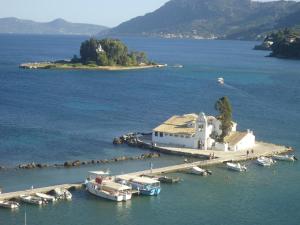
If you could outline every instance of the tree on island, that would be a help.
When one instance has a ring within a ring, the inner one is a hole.
[[[146,54],[143,52],[129,52],[127,46],[119,40],[115,39],[106,39],[98,40],[94,38],[89,38],[91,39],[85,41],[81,43],[80,52],[80,62],[84,64],[94,64],[100,66],[137,66],[143,64],[149,64]],[[78,57],[73,56],[72,62],[78,62]]]
[[[215,103],[215,109],[220,113],[218,117],[218,118],[221,122],[221,128],[222,132],[220,136],[219,137],[219,141],[224,142],[224,138],[230,133],[232,126],[232,108],[229,99],[225,96],[221,98]]]

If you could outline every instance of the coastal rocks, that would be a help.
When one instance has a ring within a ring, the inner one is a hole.
[[[110,159],[103,159],[84,161],[77,160],[71,161],[67,161],[62,164],[60,164],[56,163],[51,165],[49,164],[44,164],[32,162],[32,163],[19,164],[16,168],[21,169],[40,169],[49,167],[60,168],[62,167],[67,168],[79,167],[81,166],[95,164],[104,164],[118,162],[132,160],[143,160],[160,157],[160,153],[156,153],[150,152],[151,153],[147,153],[137,156],[123,156],[117,157]],[[0,166],[0,170],[4,169],[5,168]]]

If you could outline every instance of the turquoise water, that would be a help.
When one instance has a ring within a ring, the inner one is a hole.
[[[214,101],[225,94],[230,97],[234,111],[234,118],[239,124],[240,129],[250,128],[254,130],[258,139],[292,146],[299,150],[300,130],[299,122],[300,100],[300,61],[278,59],[266,57],[267,52],[253,51],[254,42],[226,41],[165,40],[157,39],[129,38],[124,39],[131,49],[143,50],[149,53],[150,58],[161,63],[176,64],[183,64],[185,68],[171,68],[116,72],[98,71],[20,70],[17,65],[22,62],[67,58],[77,52],[79,44],[86,37],[0,35],[0,165],[11,167],[17,164],[34,161],[39,162],[52,163],[78,159],[82,160],[111,158],[122,155],[140,155],[144,150],[122,146],[113,146],[111,142],[113,137],[131,131],[148,131],[171,115],[201,111],[214,114]],[[239,224],[243,225],[262,224],[267,225],[292,224],[300,224],[299,212],[300,208],[298,191],[300,187],[299,163],[280,163],[269,169],[259,167],[249,161],[249,172],[241,174],[228,171],[220,166],[212,167],[214,175],[206,178],[180,174],[184,181],[177,185],[164,185],[160,197],[136,197],[129,202],[118,204],[93,197],[83,191],[75,191],[73,202],[64,202],[40,208],[27,206],[28,224],[58,225],[105,224],[194,224],[226,225]],[[113,173],[123,173],[148,168],[150,161],[146,160],[72,169],[14,170],[0,171],[0,185],[7,191],[19,190],[25,188],[83,180],[89,170],[109,168]],[[15,212],[0,209],[0,225],[22,224],[25,207]],[[160,159],[151,160],[155,167],[182,162],[183,158],[163,155]],[[220,87],[215,80],[221,76],[225,78],[226,86]]]

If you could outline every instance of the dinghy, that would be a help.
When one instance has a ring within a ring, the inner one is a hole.
[[[22,201],[26,203],[38,205],[41,205],[45,202],[42,199],[42,198],[34,196],[26,195],[20,195],[21,202]]]
[[[246,171],[247,171],[247,167],[244,165],[239,164],[241,163],[228,163],[230,162],[226,163],[227,168],[232,170],[241,172]]]
[[[190,173],[203,176],[207,176],[209,174],[208,171],[197,166],[195,166],[191,168]]]
[[[269,166],[273,165],[276,161],[270,158],[266,157],[259,157],[256,162],[260,165],[263,166]]]
[[[72,195],[67,189],[63,188],[57,188],[55,189],[54,190],[55,196],[57,199],[70,200],[72,199]]]
[[[55,202],[57,199],[53,196],[42,193],[36,193],[35,195],[38,197],[42,198],[43,200],[51,202]]]
[[[18,207],[20,206],[18,202],[10,201],[0,201],[0,207],[12,209],[20,208]]]
[[[277,160],[284,161],[294,161],[298,159],[293,155],[274,155],[273,158]]]

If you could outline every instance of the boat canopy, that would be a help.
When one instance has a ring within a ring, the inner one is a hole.
[[[130,190],[131,188],[128,186],[124,185],[114,182],[105,182],[102,184],[102,188],[105,189],[113,190],[118,191]]]
[[[146,177],[136,177],[132,179],[133,182],[145,184],[156,184],[161,183],[157,180]]]

